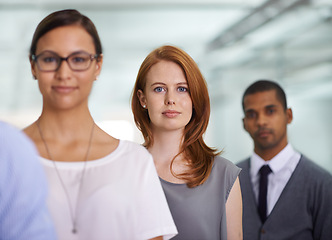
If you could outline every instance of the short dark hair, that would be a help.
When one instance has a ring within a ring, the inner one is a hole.
[[[278,83],[268,80],[258,80],[249,86],[245,91],[242,98],[242,104],[243,112],[245,109],[244,102],[244,98],[248,95],[253,94],[258,92],[262,92],[271,90],[275,90],[276,92],[277,99],[278,99],[284,108],[285,111],[287,108],[287,104],[286,95],[284,91]]]
[[[36,53],[37,44],[39,39],[48,32],[58,27],[65,26],[74,25],[78,25],[84,28],[92,38],[95,46],[96,53],[99,57],[102,53],[102,48],[100,39],[97,31],[95,26],[91,20],[87,17],[76,10],[72,9],[67,9],[65,10],[57,11],[50,14],[43,19],[38,25],[34,33],[30,48],[30,57]]]

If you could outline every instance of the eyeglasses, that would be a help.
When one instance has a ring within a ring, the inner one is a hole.
[[[36,62],[38,67],[40,71],[47,72],[51,72],[56,71],[60,68],[62,61],[66,61],[71,69],[71,70],[76,71],[82,71],[86,70],[90,67],[91,63],[93,60],[98,58],[98,54],[93,55],[85,52],[75,52],[71,54],[67,57],[65,58],[61,57],[57,54],[51,51],[45,51],[37,55],[32,55],[31,58],[34,62]]]

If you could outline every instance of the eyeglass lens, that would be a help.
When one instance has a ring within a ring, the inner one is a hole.
[[[72,70],[80,71],[85,70],[90,66],[91,62],[94,58],[89,54],[85,52],[74,53],[70,55],[66,58],[61,57],[55,53],[51,52],[45,52],[40,54],[39,54],[36,59],[39,68],[43,71],[56,71],[60,66],[62,62],[63,61],[67,61],[67,62]]]

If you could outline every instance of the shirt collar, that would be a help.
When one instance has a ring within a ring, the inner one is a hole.
[[[271,160],[265,161],[258,155],[254,152],[250,160],[251,167],[250,168],[251,175],[254,176],[258,175],[260,169],[263,165],[268,164],[273,172],[275,173],[282,169],[287,163],[292,156],[296,153],[291,144],[289,142],[286,147],[280,151],[277,155],[272,158]]]

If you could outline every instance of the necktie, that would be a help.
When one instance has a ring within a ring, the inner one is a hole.
[[[258,207],[258,211],[262,222],[264,223],[267,217],[266,215],[267,213],[267,192],[268,180],[268,176],[272,171],[268,165],[263,165],[265,166],[262,166],[259,172],[260,172],[260,183],[259,188]]]

